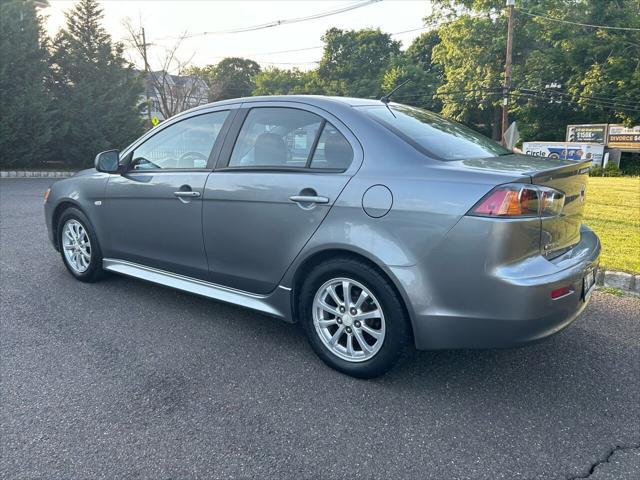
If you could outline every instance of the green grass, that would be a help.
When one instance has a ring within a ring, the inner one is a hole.
[[[584,223],[594,230],[600,238],[602,245],[602,252],[600,262],[601,268],[640,274],[640,177],[590,177],[587,185]]]
[[[619,289],[615,288],[605,287],[600,286],[596,288],[598,291],[619,297],[623,297],[625,293],[625,292]]]

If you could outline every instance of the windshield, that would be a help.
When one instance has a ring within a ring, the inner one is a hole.
[[[398,104],[390,104],[388,108],[384,105],[367,107],[362,107],[371,117],[395,133],[420,151],[433,158],[446,161],[476,158],[484,158],[510,154],[513,153],[496,142],[460,124],[447,120],[440,116],[431,112],[417,108]]]

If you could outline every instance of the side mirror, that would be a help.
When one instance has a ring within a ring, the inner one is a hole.
[[[97,171],[107,173],[117,173],[119,168],[119,154],[118,150],[109,150],[99,153],[95,158],[95,167]]]

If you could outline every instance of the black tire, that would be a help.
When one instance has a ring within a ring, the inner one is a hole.
[[[83,212],[76,208],[70,207],[65,210],[61,215],[58,222],[57,229],[58,244],[60,248],[60,253],[64,264],[68,271],[77,279],[83,282],[91,283],[99,280],[105,276],[105,272],[102,268],[102,262],[103,258],[99,243],[94,230],[89,220]],[[83,272],[79,272],[72,267],[66,257],[64,251],[63,243],[64,227],[69,220],[74,220],[80,223],[86,232],[89,238],[91,251],[91,258],[87,269]]]
[[[411,330],[410,323],[401,298],[387,279],[378,271],[366,263],[349,257],[338,257],[322,263],[314,268],[306,277],[298,296],[298,304],[299,320],[311,346],[318,356],[329,366],[341,372],[354,377],[370,379],[383,375],[411,350]],[[338,278],[348,278],[357,281],[369,290],[376,298],[384,313],[386,331],[382,345],[373,357],[364,361],[356,362],[343,359],[336,355],[324,344],[314,326],[313,313],[313,304],[316,293],[327,281]]]

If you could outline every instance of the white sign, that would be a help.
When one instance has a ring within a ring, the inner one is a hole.
[[[523,145],[523,153],[527,155],[578,161],[591,160],[594,166],[602,166],[605,145],[590,143],[562,142],[525,142]]]
[[[608,146],[611,148],[618,148],[624,151],[640,151],[640,126],[630,127],[626,127],[622,125],[609,125]]]

